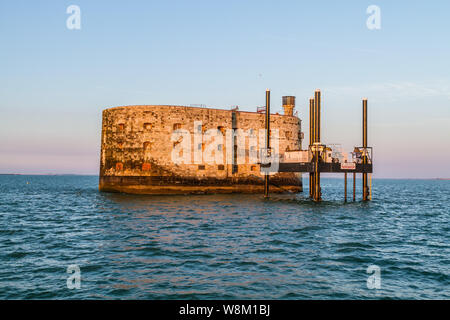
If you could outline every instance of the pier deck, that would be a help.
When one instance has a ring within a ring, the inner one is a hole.
[[[340,163],[319,163],[317,171],[323,173],[372,173],[373,171],[372,164],[355,164],[355,169],[343,169]],[[315,163],[285,163],[281,162],[283,163],[279,163],[279,167],[278,172],[308,172],[312,173],[315,172]],[[267,167],[271,165],[266,165],[262,164],[261,167]]]

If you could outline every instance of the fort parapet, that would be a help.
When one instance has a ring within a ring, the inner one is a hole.
[[[204,132],[210,129],[224,131],[234,129],[241,129],[260,141],[265,118],[263,113],[179,106],[153,105],[141,105],[104,109],[102,117],[102,131],[99,187],[100,191],[152,194],[224,193],[262,193],[264,189],[264,178],[257,159],[250,155],[259,153],[259,143],[256,151],[246,139],[243,149],[244,163],[227,162],[227,145],[224,141],[214,152],[223,152],[224,164],[206,162],[174,163],[172,153],[177,141],[173,141],[173,133],[178,130],[187,130],[193,136],[200,120],[203,125],[198,129]],[[279,135],[278,146],[280,157],[287,150],[300,150],[302,142],[301,123],[300,119],[293,115],[293,106],[284,107],[286,114],[271,114],[271,130],[277,130]],[[302,192],[301,173],[287,173],[277,173],[271,176],[270,180],[273,185],[272,192]],[[190,144],[192,154],[197,149],[204,150],[207,146],[204,141],[196,145],[193,138]]]

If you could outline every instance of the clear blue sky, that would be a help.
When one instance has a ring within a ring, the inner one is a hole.
[[[202,104],[223,108],[238,104],[241,110],[253,110],[264,103],[264,90],[271,88],[274,111],[281,109],[281,95],[295,95],[300,116],[304,121],[304,132],[308,132],[308,99],[317,87],[323,91],[323,139],[325,143],[341,143],[349,151],[361,142],[361,97],[369,98],[369,143],[374,147],[376,177],[415,178],[450,177],[450,1],[139,1],[4,1],[0,2],[0,113],[2,122],[0,128],[0,173],[97,173],[99,162],[101,111],[110,106],[138,104]],[[67,8],[71,3],[81,7],[81,30],[66,29]],[[381,30],[368,30],[366,8],[373,4],[381,8]]]

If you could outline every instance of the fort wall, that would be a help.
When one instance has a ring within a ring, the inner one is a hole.
[[[234,129],[241,129],[257,139],[259,145],[260,129],[264,129],[264,113],[178,106],[146,105],[109,108],[103,111],[102,124],[100,171],[99,190],[104,191],[151,194],[192,193],[229,193],[233,192],[252,193],[262,193],[264,189],[264,178],[256,159],[251,155],[259,153],[247,140],[244,149],[245,162],[217,164],[203,161],[195,163],[173,163],[172,152],[178,141],[173,141],[173,133],[177,130],[187,130],[194,135],[195,130],[206,131],[210,129],[224,131]],[[301,120],[294,115],[271,114],[271,131],[278,129],[279,137],[279,152],[281,157],[286,150],[301,150]],[[271,182],[278,187],[272,187],[272,192],[302,191],[301,175],[297,173],[277,173],[271,176]],[[204,140],[199,144],[193,140],[190,144],[192,155],[196,150],[208,148]],[[227,159],[227,146],[225,142],[214,152],[222,152],[224,161]],[[203,125],[198,128],[199,120]]]

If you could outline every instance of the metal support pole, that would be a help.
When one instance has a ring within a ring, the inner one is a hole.
[[[364,98],[363,101],[363,129],[362,135],[363,139],[363,148],[364,152],[363,159],[363,164],[367,164],[368,163],[367,152],[367,128],[367,98]],[[368,177],[367,173],[363,173],[362,175],[363,189],[363,201],[367,201],[368,199],[369,192],[368,181]]]
[[[353,176],[353,201],[357,200],[356,199],[355,193],[356,191],[356,174],[354,171]]]
[[[314,181],[314,187],[315,191],[314,196],[314,201],[318,202],[321,201],[320,175],[319,168],[319,155],[318,144],[320,144],[320,97],[321,93],[320,90],[315,90],[315,97],[314,101],[315,107],[315,143],[317,143],[315,152]]]
[[[314,141],[314,98],[310,98],[309,103],[310,103],[309,108],[310,106],[310,112],[309,127],[310,125],[309,132],[309,144],[310,148],[313,145]],[[309,175],[309,192],[310,198],[313,198],[314,194],[314,173],[310,172]]]
[[[316,112],[317,116],[316,114],[316,142],[321,142],[321,92],[318,88],[315,92],[315,103],[317,111]]]
[[[265,121],[265,131],[266,152],[269,152],[270,146],[270,91],[268,88],[266,91],[266,100]],[[265,173],[264,182],[264,197],[267,198],[269,197],[269,173],[267,172]]]
[[[347,202],[347,173],[346,171],[344,175],[345,179],[344,177],[345,181],[345,202]]]

